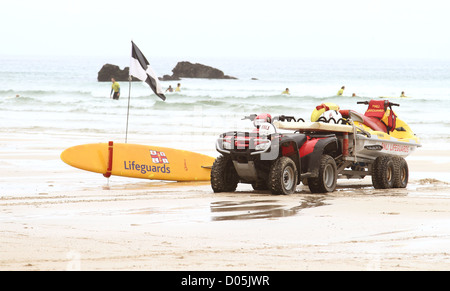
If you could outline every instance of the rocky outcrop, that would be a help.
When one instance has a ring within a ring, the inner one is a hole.
[[[175,76],[171,75],[173,76],[167,75],[163,75],[162,79],[160,76],[159,79],[159,80],[166,81],[173,81],[182,80],[179,77]]]
[[[231,76],[226,75],[220,70],[212,67],[197,63],[193,64],[184,60],[183,62],[178,62],[174,69],[171,71],[173,72],[172,76],[164,75],[160,80],[168,81],[175,80],[180,80],[180,78],[194,78],[217,79],[238,79]]]
[[[111,81],[111,78],[115,78],[116,81],[128,81],[129,73],[129,67],[125,67],[122,71],[118,66],[110,64],[105,64],[100,70],[98,73],[97,81],[102,82]],[[137,81],[139,80],[133,77],[131,81]]]
[[[212,67],[197,63],[193,64],[184,60],[183,62],[178,62],[174,69],[171,71],[173,72],[172,76],[168,75],[164,75],[160,80],[166,81],[181,80],[180,78],[194,78],[217,79],[238,79],[231,76],[226,75],[220,70]],[[129,67],[125,67],[122,71],[118,66],[110,64],[104,64],[98,73],[97,81],[102,82],[111,81],[111,78],[115,78],[117,82],[118,81],[128,81],[129,71]],[[133,77],[131,81],[137,81],[139,80]]]

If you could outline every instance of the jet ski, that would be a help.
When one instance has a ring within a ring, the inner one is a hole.
[[[400,106],[399,104],[390,102],[387,100],[373,100],[369,101],[362,101],[356,103],[368,105],[366,112],[362,114],[352,110],[338,110],[342,117],[347,119],[348,123],[353,123],[357,134],[354,136],[356,140],[353,151],[355,156],[371,159],[384,155],[388,155],[405,157],[414,152],[417,148],[421,146],[419,138],[413,132],[407,123],[397,117],[392,108],[394,106]]]

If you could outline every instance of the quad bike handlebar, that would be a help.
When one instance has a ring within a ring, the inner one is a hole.
[[[251,121],[253,121],[257,116],[257,114],[250,114],[252,115],[245,116],[240,120],[244,120],[249,119]]]

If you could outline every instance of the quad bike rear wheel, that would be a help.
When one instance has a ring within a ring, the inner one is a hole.
[[[335,161],[331,156],[327,155],[322,155],[322,156],[319,162],[319,170],[318,177],[312,178],[308,178],[308,184],[309,188],[312,193],[320,193],[333,192],[337,185],[337,167]]]
[[[252,183],[252,186],[254,190],[268,190],[269,188],[267,184],[267,181],[258,180],[258,181]]]

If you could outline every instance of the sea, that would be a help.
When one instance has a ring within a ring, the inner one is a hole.
[[[450,150],[450,60],[424,59],[357,59],[283,58],[247,58],[155,57],[145,55],[158,76],[170,75],[177,62],[186,61],[212,66],[237,79],[218,80],[185,78],[179,81],[161,81],[163,89],[181,83],[181,92],[166,93],[167,100],[163,101],[153,93],[148,85],[142,82],[120,82],[121,94],[119,101],[110,98],[111,82],[97,82],[97,74],[104,64],[109,63],[123,68],[131,63],[129,56],[117,57],[66,57],[60,56],[36,57],[0,56],[0,152],[22,152],[21,159],[4,161],[0,167],[23,167],[31,164],[23,161],[28,148],[31,161],[33,155],[52,156],[49,167],[56,172],[68,166],[59,161],[59,153],[68,147],[80,144],[112,141],[164,146],[189,150],[216,156],[215,141],[219,134],[231,130],[243,130],[252,128],[251,122],[242,118],[251,114],[269,113],[273,116],[288,115],[308,120],[316,106],[326,102],[336,103],[342,109],[351,109],[364,113],[367,107],[356,102],[382,98],[401,105],[393,108],[399,118],[407,122],[427,149]],[[45,159],[41,160],[31,167],[45,167]],[[345,85],[344,96],[337,96],[337,91]],[[291,95],[281,94],[288,87]],[[403,90],[408,98],[399,98]]]

